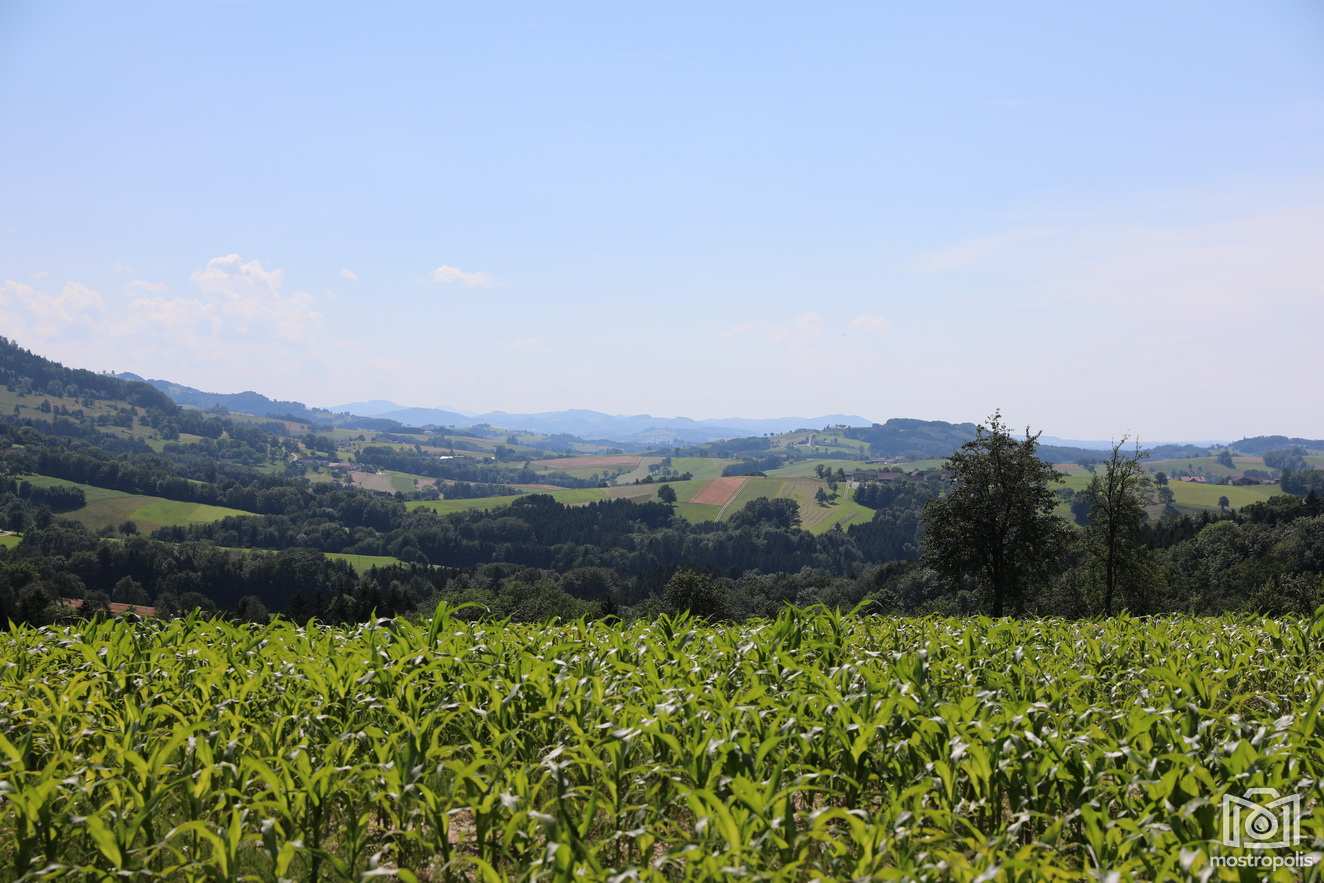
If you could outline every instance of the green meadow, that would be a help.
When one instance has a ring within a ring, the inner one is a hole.
[[[117,526],[126,521],[133,521],[142,532],[147,533],[162,527],[205,523],[231,516],[241,516],[254,514],[242,510],[199,503],[170,500],[153,496],[133,494],[40,475],[30,475],[23,478],[36,486],[69,486],[82,488],[86,499],[86,506],[60,516],[78,521],[93,530]]]
[[[866,522],[872,518],[873,511],[854,502],[844,487],[836,502],[823,507],[815,499],[816,490],[827,487],[823,482],[809,478],[753,478],[747,480],[733,499],[723,506],[708,505],[690,502],[707,483],[706,479],[599,488],[569,489],[544,492],[559,502],[568,505],[580,505],[611,499],[628,499],[640,502],[656,500],[659,486],[669,484],[677,493],[677,514],[693,522],[725,520],[750,501],[759,497],[795,499],[799,503],[803,528],[818,534],[840,524],[843,528],[852,524]],[[441,514],[497,508],[509,505],[517,496],[505,496],[460,500],[412,501],[406,504],[411,509],[427,509]]]
[[[332,559],[344,561],[350,564],[356,571],[361,573],[376,567],[384,567],[396,565],[402,563],[399,559],[391,556],[368,555],[348,553],[326,552],[325,557]]]

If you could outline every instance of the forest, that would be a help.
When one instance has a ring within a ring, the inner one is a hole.
[[[1086,486],[1069,496],[1071,517],[1063,518],[1059,468],[1043,459],[1037,437],[1015,435],[996,414],[934,467],[882,474],[818,467],[818,475],[872,513],[866,521],[816,534],[803,529],[796,499],[752,499],[720,521],[687,521],[670,489],[655,497],[564,504],[539,491],[511,497],[503,507],[444,513],[409,506],[410,495],[379,493],[342,482],[316,481],[294,464],[310,457],[340,457],[327,429],[298,435],[284,424],[179,406],[142,384],[65,368],[7,343],[0,349],[0,377],[24,400],[55,398],[72,404],[0,416],[0,517],[11,538],[0,562],[0,616],[39,624],[114,604],[136,604],[167,617],[200,608],[246,619],[277,614],[339,622],[429,610],[439,602],[476,602],[468,614],[516,619],[647,616],[684,611],[723,621],[773,615],[787,603],[899,614],[997,614],[1080,617],[1109,613],[1306,613],[1324,604],[1324,527],[1320,475],[1293,438],[1265,441],[1264,462],[1281,473],[1282,494],[1246,506],[1194,513],[1155,507],[1158,491],[1138,448],[1095,455]],[[597,481],[554,470],[534,471],[524,460],[437,459],[403,434],[385,443],[362,443],[354,453],[362,468],[392,468],[437,480],[449,499],[515,492],[521,479],[542,487],[595,485]],[[164,525],[144,534],[131,520],[93,530],[68,515],[83,507],[86,487],[240,510],[213,521]],[[764,438],[717,443],[676,454],[726,455],[724,474],[762,473],[787,462]],[[932,453],[933,434],[908,426],[924,453]],[[348,563],[356,555],[393,563],[363,570]],[[412,493],[418,499],[439,496],[436,484]]]

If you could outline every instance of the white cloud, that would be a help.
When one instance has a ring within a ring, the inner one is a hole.
[[[236,253],[210,259],[204,268],[191,274],[191,279],[203,295],[201,304],[215,312],[190,307],[184,309],[193,310],[195,315],[216,316],[219,327],[230,333],[246,335],[274,332],[275,336],[292,341],[303,339],[308,330],[320,322],[321,317],[314,307],[313,297],[304,290],[283,294],[284,271],[279,269],[267,270],[258,260],[245,260]],[[152,305],[149,313],[160,315],[158,305]]]
[[[7,280],[0,288],[0,323],[11,334],[41,339],[47,339],[69,329],[95,327],[105,312],[105,301],[100,292],[78,282],[68,282],[57,292],[48,292],[14,280]]]
[[[247,288],[264,289],[274,294],[279,290],[283,281],[283,270],[266,271],[258,260],[245,261],[240,255],[232,253],[227,255],[212,258],[202,270],[196,271],[190,277],[204,291],[229,296],[238,285]]]
[[[139,297],[130,302],[129,311],[131,323],[140,327],[144,324],[159,326],[186,336],[191,340],[196,339],[196,334],[205,326],[207,332],[214,333],[220,326],[220,315],[216,305],[205,303],[201,300],[185,298],[161,298]]]
[[[355,283],[359,281],[359,277],[357,273],[351,269],[347,268],[343,268],[338,272],[341,278],[352,283]]]
[[[880,336],[886,335],[888,329],[888,322],[880,316],[867,314],[862,314],[852,318],[849,324],[852,329]]]
[[[433,270],[430,275],[433,281],[440,284],[459,284],[466,287],[485,288],[492,287],[494,280],[489,274],[482,272],[469,272],[450,265],[443,265]]]

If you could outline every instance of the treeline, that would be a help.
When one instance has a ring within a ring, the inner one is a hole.
[[[445,459],[421,451],[374,445],[361,448],[357,455],[357,461],[381,469],[387,469],[441,479],[476,483],[499,484],[541,483],[570,488],[595,487],[599,482],[574,477],[564,473],[541,473],[526,467],[518,469],[465,457]]]
[[[577,506],[562,505],[548,495],[527,495],[502,508],[441,516],[423,509],[405,513],[396,528],[375,533],[366,531],[353,535],[332,519],[232,518],[209,524],[159,530],[155,536],[173,541],[206,540],[223,546],[314,547],[324,550],[395,556],[407,562],[469,568],[495,561],[560,571],[584,567],[608,567],[647,592],[657,589],[676,570],[689,567],[729,576],[748,570],[791,572],[806,568],[841,574],[852,572],[865,562],[853,540],[843,531],[816,536],[786,523],[785,505],[764,506],[757,500],[729,523],[692,524],[675,515],[671,505],[612,500]]]
[[[0,384],[22,394],[46,395],[57,397],[121,400],[150,410],[173,412],[178,410],[169,397],[145,383],[123,381],[112,376],[79,369],[71,369],[22,348],[8,338],[0,337]]]

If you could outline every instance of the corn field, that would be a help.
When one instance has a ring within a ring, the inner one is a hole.
[[[776,619],[716,627],[682,616],[632,623],[523,625],[467,621],[443,605],[430,622],[382,621],[354,628],[238,624],[196,617],[164,622],[92,621],[68,627],[9,629],[0,645],[0,880],[300,880],[305,881],[856,879],[996,880],[1261,879],[1266,875],[1210,866],[1219,846],[1221,795],[1263,786],[1303,795],[1307,811],[1319,804],[1324,766],[1324,620],[1125,618],[1087,622],[876,618],[789,608]],[[1302,852],[1324,847],[1323,808],[1302,820]],[[1317,873],[1279,869],[1277,880]]]

